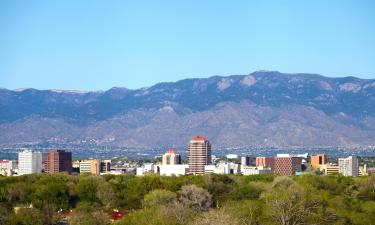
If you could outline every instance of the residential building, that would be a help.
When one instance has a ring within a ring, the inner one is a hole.
[[[311,158],[310,163],[312,168],[315,169],[319,168],[322,165],[324,165],[328,163],[328,159],[326,155],[324,154],[319,154],[317,155],[312,155]]]
[[[41,173],[42,169],[42,154],[39,152],[28,150],[24,150],[26,151],[19,152],[18,155],[18,175],[30,174],[35,173]]]
[[[293,175],[297,173],[297,172],[301,172],[302,168],[301,167],[302,159],[299,157],[275,157],[275,163],[274,172],[277,174],[287,176]]]
[[[358,169],[359,171],[358,164],[358,160],[356,156],[350,156],[346,158],[340,158],[338,159],[339,169],[339,173],[343,175],[344,176],[351,176],[355,177],[358,176]]]
[[[51,174],[62,172],[66,172],[69,174],[73,173],[72,172],[72,153],[64,150],[58,150],[52,149],[54,150],[50,150],[47,154],[46,152],[44,156],[45,166],[45,172]]]
[[[256,157],[256,167],[271,168],[272,172],[274,170],[275,164],[275,158],[273,157]]]
[[[211,163],[211,147],[210,143],[205,137],[201,136],[196,136],[189,142],[188,151],[188,155],[189,173],[192,174],[204,174],[205,170],[205,165],[210,165]]]
[[[181,158],[180,154],[178,154],[177,155],[176,150],[170,149],[166,151],[166,152],[162,157],[162,164],[165,165],[176,165],[181,164]]]

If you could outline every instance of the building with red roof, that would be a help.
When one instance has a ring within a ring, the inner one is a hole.
[[[210,165],[211,163],[211,145],[209,141],[204,137],[199,135],[195,137],[189,142],[188,151],[189,151],[188,155],[189,173],[192,174],[204,174],[205,169],[205,165]]]

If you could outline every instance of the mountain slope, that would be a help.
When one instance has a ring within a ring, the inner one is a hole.
[[[19,143],[46,143],[91,141],[98,145],[126,147],[143,147],[148,148],[166,146],[184,146],[191,137],[197,134],[206,135],[215,146],[226,147],[271,146],[354,146],[375,145],[375,80],[368,80],[351,77],[339,78],[331,78],[310,74],[282,74],[278,72],[269,72],[261,71],[243,76],[238,75],[226,77],[216,76],[204,79],[187,79],[172,83],[160,83],[148,88],[133,90],[122,88],[113,88],[104,92],[80,92],[26,89],[20,91],[0,90],[0,144],[7,146]]]

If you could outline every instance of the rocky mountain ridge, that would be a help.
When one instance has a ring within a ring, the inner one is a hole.
[[[237,75],[224,77],[218,76],[201,79],[187,79],[176,82],[160,83],[148,88],[133,90],[117,87],[101,92],[91,92],[25,89],[15,91],[0,89],[0,146],[23,143],[91,141],[100,146],[137,147],[151,148],[165,146],[184,146],[193,135],[200,134],[207,136],[215,146],[225,147],[268,146],[362,146],[375,145],[375,79],[361,79],[353,77],[332,78],[311,74],[284,74],[273,71],[259,71],[246,75]]]

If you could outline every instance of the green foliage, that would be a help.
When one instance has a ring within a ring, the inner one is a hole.
[[[13,214],[13,215],[10,222],[11,225],[42,225],[47,224],[49,223],[44,223],[45,221],[45,219],[41,211],[37,209],[33,208],[20,208],[17,213]]]
[[[45,174],[35,174],[16,177],[0,177],[0,224],[8,225],[19,224],[56,224],[59,219],[58,209],[72,210],[70,223],[74,225],[79,224],[108,224],[112,210],[116,208],[126,213],[125,217],[116,224],[242,224],[246,225],[289,224],[356,224],[361,225],[374,224],[375,218],[375,176],[360,178],[343,177],[339,175],[329,176],[320,176],[312,173],[306,175],[287,177],[268,175],[242,176],[238,175],[217,175],[213,174],[198,176],[164,177],[152,174],[141,177],[137,177],[133,175],[108,175],[102,176],[86,174],[75,176],[64,174],[49,175]],[[13,207],[20,207],[16,214]]]
[[[172,225],[177,224],[172,221],[172,220],[165,216],[164,215],[160,208],[144,208],[146,209],[142,209],[130,214],[130,215],[125,216],[125,218],[114,224],[117,225]]]
[[[91,204],[91,203],[84,202],[77,205],[77,208],[75,208],[71,216],[70,223],[72,225],[105,225],[110,223],[110,219],[109,215],[102,210],[98,205]]]
[[[151,207],[165,205],[177,199],[177,195],[173,192],[165,190],[157,189],[150,192],[146,195],[145,196],[143,202],[144,207]]]
[[[196,212],[208,210],[212,203],[212,197],[208,192],[208,191],[202,188],[198,187],[194,185],[187,185],[182,187],[181,191],[179,193],[179,199],[181,203]]]

